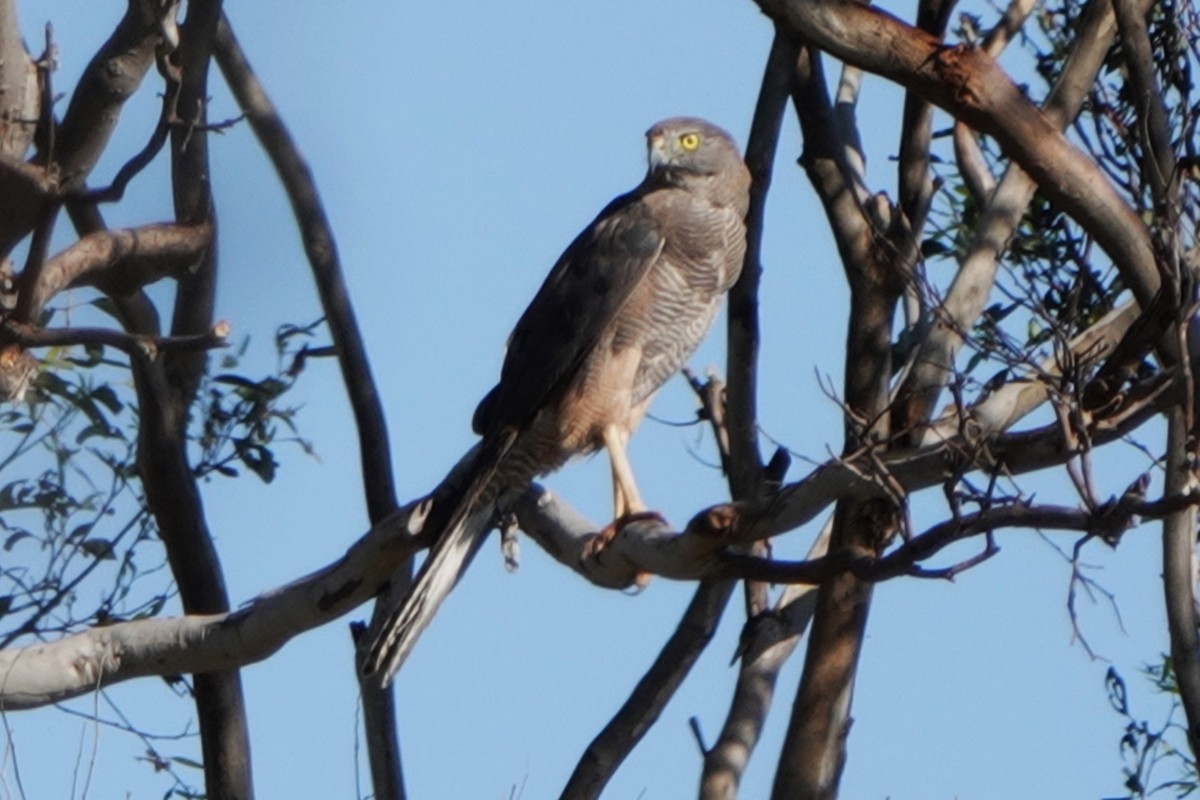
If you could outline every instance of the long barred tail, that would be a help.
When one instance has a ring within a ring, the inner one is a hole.
[[[484,439],[461,489],[442,500],[443,510],[437,508],[437,497],[431,513],[433,524],[445,519],[444,525],[404,599],[389,615],[380,631],[369,647],[363,666],[365,675],[377,675],[383,686],[388,685],[411,651],[417,640],[466,570],[483,542],[492,522],[492,514],[484,506],[490,504],[489,484],[501,462],[515,443],[515,432],[506,433],[491,441]]]

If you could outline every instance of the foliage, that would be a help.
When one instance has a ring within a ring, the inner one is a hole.
[[[1169,657],[1163,656],[1159,663],[1146,665],[1142,674],[1155,688],[1158,693],[1172,697],[1172,703],[1164,721],[1157,726],[1135,716],[1130,706],[1126,682],[1113,666],[1108,669],[1104,680],[1109,700],[1115,710],[1126,722],[1119,744],[1125,788],[1129,793],[1119,800],[1133,800],[1166,795],[1181,798],[1193,795],[1200,791],[1200,777],[1195,759],[1188,753],[1184,727],[1174,720],[1178,710],[1178,688],[1175,682]],[[1174,772],[1176,776],[1162,781],[1152,775],[1156,770],[1161,773],[1164,768]]]

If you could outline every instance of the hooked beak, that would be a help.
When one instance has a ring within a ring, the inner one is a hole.
[[[652,134],[648,136],[648,159],[651,170],[654,170],[667,164],[669,160],[665,147],[665,137],[661,134]]]

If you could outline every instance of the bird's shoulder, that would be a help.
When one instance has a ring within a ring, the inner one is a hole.
[[[661,255],[667,237],[662,191],[644,184],[611,200],[571,243],[561,255],[517,323],[509,339],[499,385],[481,402],[472,424],[479,434],[503,426],[527,424],[526,416],[557,393],[568,382]]]

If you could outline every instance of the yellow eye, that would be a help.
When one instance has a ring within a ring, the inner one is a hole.
[[[679,136],[679,142],[682,148],[687,151],[693,151],[699,146],[700,140],[700,136],[695,133],[687,133]]]

